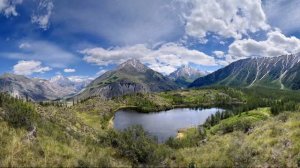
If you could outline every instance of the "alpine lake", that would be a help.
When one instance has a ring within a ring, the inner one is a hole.
[[[220,108],[178,108],[177,109],[173,109],[165,111],[156,112],[148,113],[143,113],[133,110],[120,110],[116,112],[113,121],[113,125],[116,130],[121,131],[127,128],[135,125],[139,125],[143,127],[146,132],[153,136],[157,138],[158,142],[164,142],[171,137],[176,137],[179,130],[187,128],[196,127],[204,123],[208,117],[215,113],[219,111],[220,112],[225,111]]]

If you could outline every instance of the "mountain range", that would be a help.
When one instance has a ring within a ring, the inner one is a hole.
[[[237,61],[204,77],[201,77],[193,82],[189,87],[198,87],[214,85],[232,86],[241,87],[256,87],[254,86],[282,89],[291,89],[296,90],[300,89],[300,54],[293,54],[289,55],[285,55],[273,57],[250,58]]]
[[[20,75],[10,74],[6,73],[0,77],[0,92],[9,92],[12,96],[33,101],[38,101],[53,100],[61,98],[66,96],[70,96],[75,94],[86,86],[88,81],[82,82],[72,81],[69,79],[60,75],[54,77],[49,80],[35,78],[31,78]]]
[[[61,75],[57,75],[48,80],[35,78],[30,78],[25,76],[12,74],[5,74],[0,77],[0,91],[9,93],[15,97],[37,101],[54,100],[64,98],[72,98],[75,94],[77,99],[84,99],[95,96],[99,96],[105,98],[111,98],[133,93],[139,93],[158,92],[179,89],[181,85],[176,82],[185,80],[185,87],[189,84],[187,81],[191,81],[196,77],[201,75],[201,73],[187,66],[179,68],[177,71],[170,75],[170,78],[149,68],[138,60],[132,59],[121,64],[115,69],[105,73],[94,80],[89,79],[87,80],[77,80],[72,78],[68,78]]]
[[[115,70],[109,71],[97,78],[88,85],[83,92],[79,93],[76,97],[79,99],[84,99],[89,97],[98,96],[105,98],[112,98],[114,97],[132,93],[139,93],[158,92],[179,89],[178,85],[173,81],[166,77],[160,73],[153,70],[149,68],[138,60],[134,59],[131,59],[118,66]]]
[[[48,80],[28,77],[8,73],[0,76],[0,91],[9,93],[14,96],[35,101],[54,100],[62,98],[69,98],[74,97],[78,99],[85,99],[90,97],[99,96],[108,99],[115,97],[133,93],[142,93],[166,91],[179,89],[187,86],[192,87],[214,86],[218,85],[240,87],[265,87],[281,89],[291,89],[296,90],[300,89],[300,54],[292,54],[290,55],[284,55],[276,57],[270,57],[250,58],[241,60],[234,62],[229,65],[210,74],[202,72],[187,66],[182,66],[168,76],[166,76],[149,68],[138,60],[134,59],[129,60],[121,64],[114,70],[108,71],[94,80],[90,79],[86,80],[77,80],[58,75]]]
[[[77,93],[78,92],[85,88],[92,80],[91,78],[83,79],[85,80],[73,78],[68,78],[61,75],[57,75],[55,76],[49,80],[49,82],[55,85],[57,85],[61,87],[69,88],[73,90]]]
[[[180,86],[182,87],[186,87],[190,85],[193,81],[200,77],[204,76],[208,74],[207,72],[202,72],[198,70],[187,65],[185,65],[179,68],[175,71],[171,73],[168,77],[173,80]]]

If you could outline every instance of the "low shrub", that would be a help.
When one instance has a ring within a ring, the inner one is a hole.
[[[110,131],[109,136],[109,141],[113,147],[117,149],[119,154],[122,156],[126,157],[132,161],[135,165],[143,164],[152,165],[157,165],[161,164],[164,159],[170,154],[170,149],[166,147],[166,146],[162,144],[158,144],[156,140],[155,140],[146,133],[141,126],[133,126],[121,132]]]
[[[29,103],[23,102],[23,100],[17,99],[10,96],[6,94],[2,93],[0,95],[0,107],[2,107],[4,111],[3,116],[4,120],[8,122],[10,124],[15,127],[24,127],[28,129],[30,127],[32,127],[33,123],[36,122],[37,116],[37,114],[35,110],[33,105]]]

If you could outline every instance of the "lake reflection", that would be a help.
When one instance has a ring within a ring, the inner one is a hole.
[[[159,142],[164,142],[170,137],[174,137],[177,135],[177,131],[181,128],[195,127],[199,125],[204,123],[207,118],[212,114],[214,114],[218,111],[225,111],[222,109],[217,108],[203,109],[181,108],[179,109],[173,109],[171,110],[152,113],[141,113],[131,110],[121,110],[116,112],[114,119],[114,127],[118,130],[122,130],[134,125],[140,125],[148,132],[152,135],[157,137]]]

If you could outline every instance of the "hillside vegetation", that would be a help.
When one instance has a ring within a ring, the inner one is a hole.
[[[168,95],[168,93],[160,93],[166,97],[161,97],[160,94],[149,94],[145,95],[139,94],[108,101],[99,98],[95,98],[87,100],[70,108],[50,105],[41,106],[33,103],[27,103],[4,94],[0,94],[0,140],[1,144],[0,165],[5,167],[8,166],[62,166],[66,167],[77,166],[123,166],[146,162],[135,158],[131,155],[127,156],[126,151],[123,157],[119,148],[127,150],[126,146],[122,146],[123,141],[127,142],[126,137],[131,138],[131,136],[121,135],[107,128],[109,121],[117,109],[127,107],[133,107],[150,111],[173,107],[173,106],[182,104],[175,101],[173,95],[177,92],[173,92]],[[140,141],[145,141],[152,145],[151,150],[157,147],[156,142],[152,140],[145,135],[145,139]],[[205,90],[199,90],[198,93],[205,94],[215,92],[210,95],[216,96],[220,92]],[[210,103],[218,102],[217,97],[212,97]],[[198,101],[199,105],[208,101],[203,101]],[[147,163],[154,159],[148,158]],[[150,152],[145,149],[144,153]],[[140,134],[145,134],[142,130]],[[230,98],[227,94],[226,99]],[[188,101],[195,103],[193,100]],[[184,94],[188,94],[187,90]]]
[[[176,150],[173,165],[180,166],[196,165],[200,167],[274,167],[295,167],[299,166],[300,158],[300,137],[299,125],[300,113],[298,112],[285,112],[275,117],[267,117],[266,111],[267,109],[257,109],[259,110],[246,113],[239,117],[240,121],[233,119],[228,119],[215,126],[208,130],[205,139],[201,140],[198,137],[198,143],[193,146],[183,147]],[[185,138],[177,142],[191,141],[199,134],[197,129],[191,129],[186,133]],[[250,126],[247,132],[243,127],[243,123]],[[261,110],[261,116],[258,114]],[[230,131],[227,130],[231,127]]]
[[[109,100],[105,100],[96,97],[81,102],[71,107],[62,107],[50,105],[39,105],[12,98],[5,94],[0,94],[0,167],[38,166],[43,167],[72,167],[76,166],[83,167],[129,167],[135,165],[148,165],[177,167],[182,166],[186,167],[195,165],[204,167],[254,165],[269,166],[275,165],[286,166],[297,166],[299,155],[299,121],[300,116],[298,104],[298,97],[296,92],[266,90],[257,88],[257,90],[228,88],[207,88],[192,90],[173,91],[150,94],[141,94],[129,95]],[[204,125],[197,128],[188,129],[180,139],[171,138],[164,144],[159,144],[140,127],[136,126],[120,132],[110,129],[109,122],[113,116],[115,111],[121,108],[135,108],[144,112],[157,111],[176,107],[215,106],[227,106],[225,105],[235,106],[230,110],[210,116]]]

